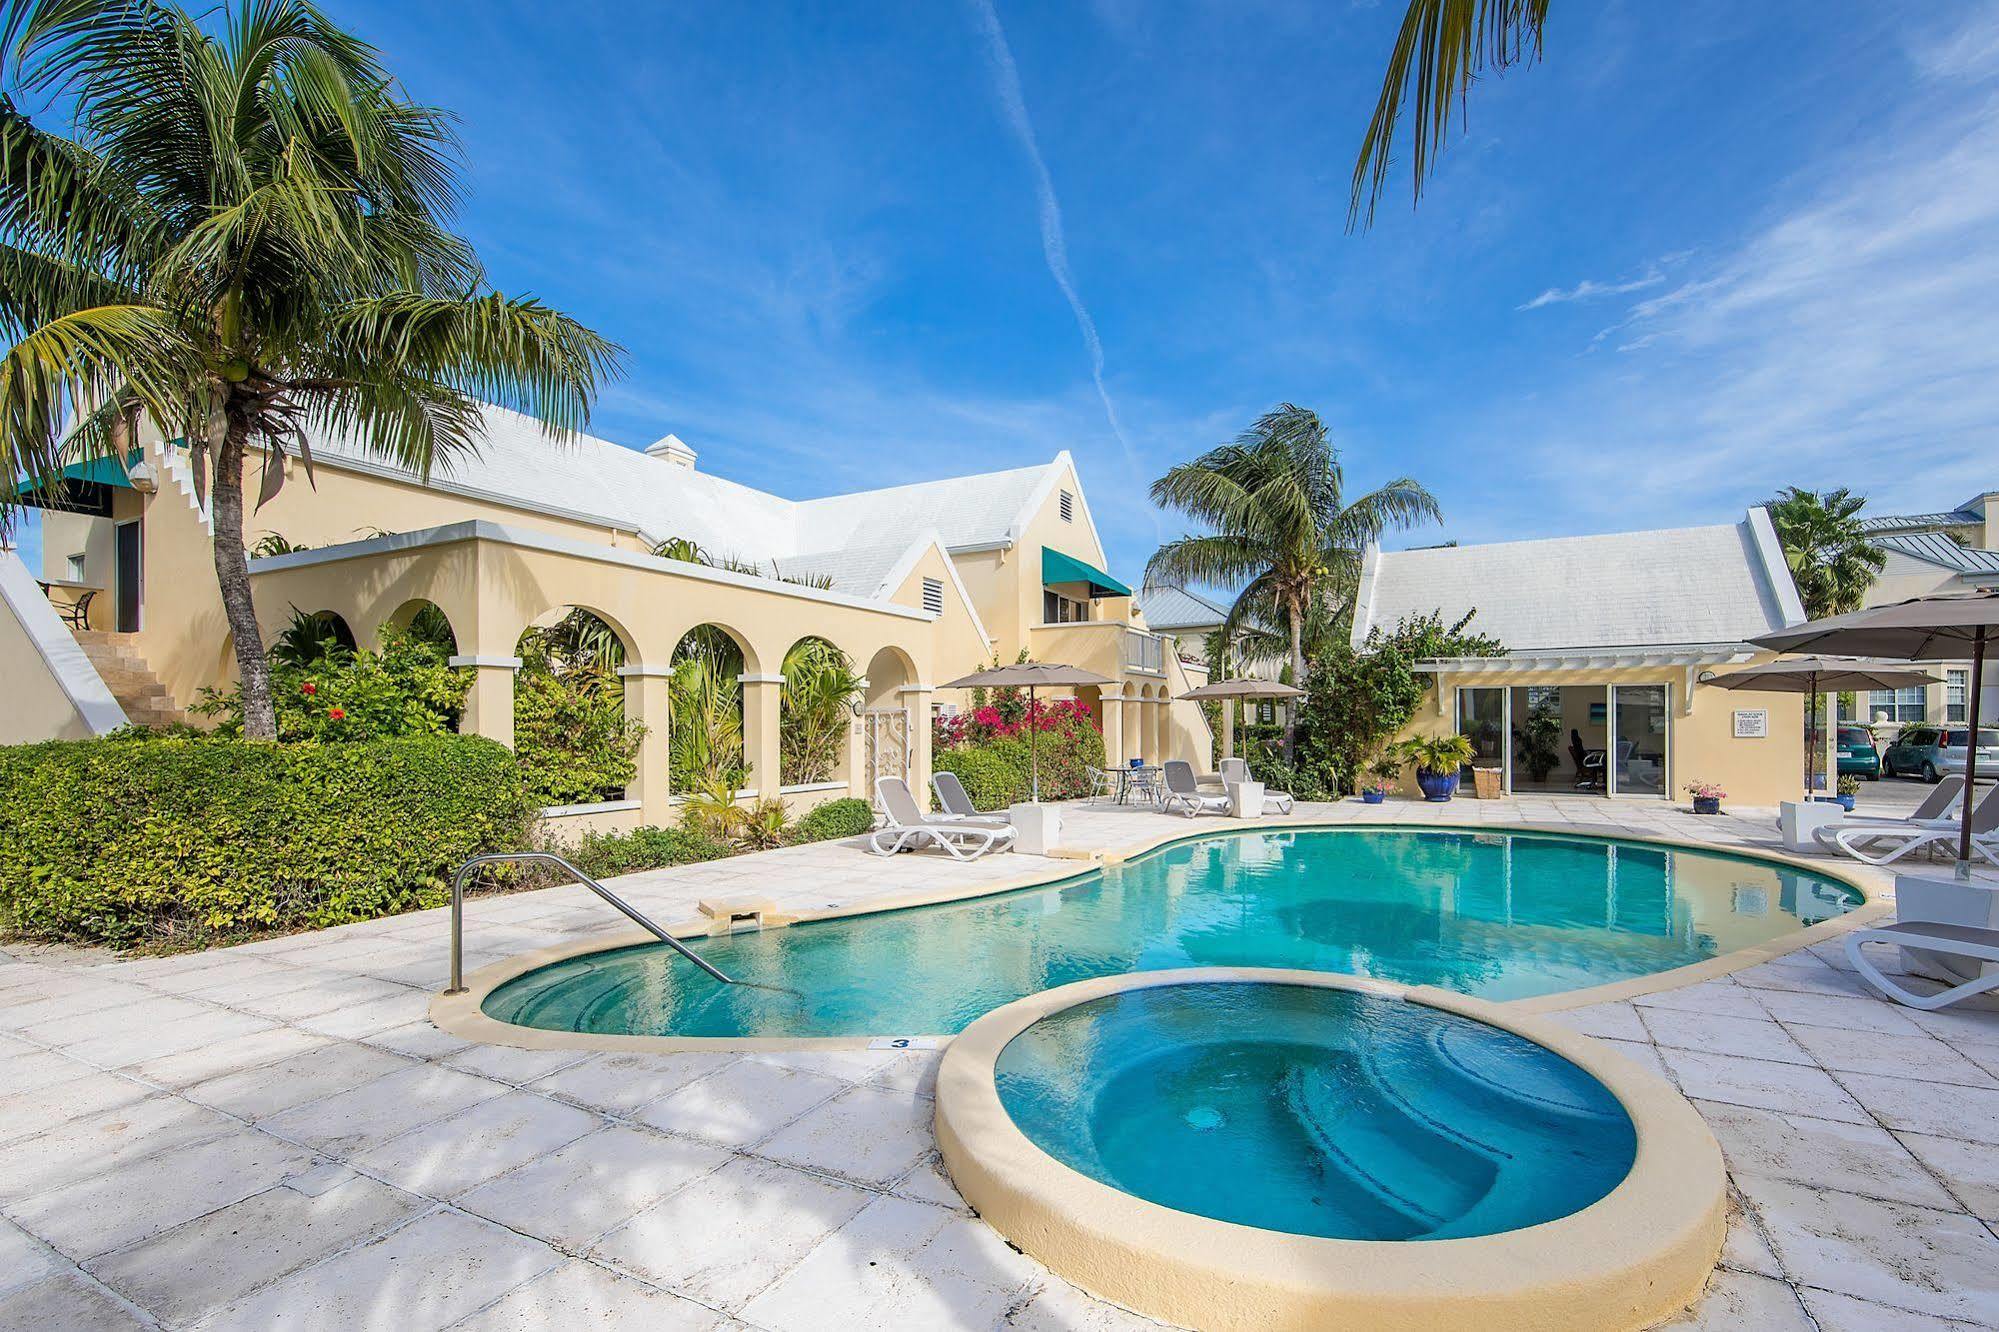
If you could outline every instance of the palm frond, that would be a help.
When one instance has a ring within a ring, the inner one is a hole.
[[[1391,51],[1378,100],[1352,175],[1348,227],[1370,225],[1386,184],[1393,148],[1405,109],[1411,113],[1412,186],[1418,200],[1449,132],[1454,111],[1460,111],[1473,82],[1488,69],[1498,74],[1517,64],[1530,64],[1540,58],[1549,0],[1411,0]]]

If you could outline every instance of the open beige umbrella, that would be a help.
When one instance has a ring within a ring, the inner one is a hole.
[[[1941,660],[1969,655],[1973,664],[1969,684],[1968,739],[1957,868],[1959,878],[1970,877],[1971,809],[1976,778],[1982,678],[1987,646],[1999,642],[1999,589],[1986,589],[1971,593],[1925,596],[1813,621],[1751,640],[1755,644],[1782,652],[1800,652],[1813,649],[1909,661]]]
[[[1705,673],[1700,683],[1728,690],[1799,693],[1815,701],[1822,693],[1899,688],[1938,682],[1936,677],[1909,666],[1854,658],[1806,657],[1770,662],[1721,674]],[[1807,722],[1809,758],[1806,794],[1808,801],[1817,786],[1819,746],[1811,745]],[[1808,716],[1815,711],[1815,702],[1808,702]]]
[[[1306,691],[1274,681],[1249,678],[1236,678],[1210,683],[1177,696],[1181,700],[1233,700],[1266,698],[1289,700],[1304,696]],[[1224,732],[1224,757],[1232,757],[1233,722]]]
[[[1028,690],[1030,724],[1034,716],[1035,690],[1039,687],[1103,686],[1115,683],[1108,678],[1080,668],[1063,664],[1028,662],[989,668],[946,683],[941,688],[989,688],[1022,687]],[[1032,800],[1039,803],[1038,762],[1036,743],[1037,728],[1031,723],[1028,728],[1029,738]]]

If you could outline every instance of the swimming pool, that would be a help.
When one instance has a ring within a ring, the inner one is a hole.
[[[532,971],[494,989],[481,1006],[491,1019],[546,1030],[690,1037],[807,1037],[952,1034],[1003,1003],[1069,982],[1106,975],[1197,966],[1299,968],[1441,987],[1492,1000],[1515,999],[1649,975],[1779,936],[1860,905],[1861,893],[1844,883],[1770,860],[1611,839],[1507,832],[1342,828],[1228,833],[1186,842],[1062,884],[939,905],[835,918],[693,942],[701,954],[747,985],[724,986],[657,944],[585,954]]]

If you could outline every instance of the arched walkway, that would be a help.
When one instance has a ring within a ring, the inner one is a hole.
[[[848,654],[823,638],[808,635],[794,643],[783,656],[779,739],[781,784],[787,787],[820,783],[844,776],[843,769],[852,730],[851,722],[861,698],[861,678]]]
[[[735,792],[748,782],[752,751],[747,743],[748,718],[744,708],[747,655],[741,641],[725,627],[710,623],[690,628],[675,645],[670,662],[668,756],[670,790],[675,794]]]
[[[628,710],[623,670],[634,655],[630,639],[604,616],[586,607],[559,607],[545,614],[521,633],[515,649],[521,663],[515,675],[513,694],[513,744],[531,797],[550,807],[624,800],[637,775],[640,742],[651,721]]]

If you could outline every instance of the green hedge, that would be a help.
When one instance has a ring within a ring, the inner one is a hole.
[[[585,833],[576,846],[561,853],[585,873],[598,878],[718,859],[736,854],[736,847],[678,828],[667,828],[647,825],[624,833]],[[558,875],[553,882],[567,882]]]
[[[986,740],[934,751],[933,768],[956,773],[975,807],[983,811],[998,810],[1030,798],[1033,778],[1027,739],[1018,736]],[[1035,741],[1041,793],[1044,800],[1081,799],[1093,790],[1088,770],[1104,764],[1103,737],[1090,726],[1078,726],[1065,731],[1042,732]]]
[[[444,903],[451,871],[470,855],[525,846],[533,813],[512,755],[497,743],[473,737],[429,736],[339,743],[264,743],[212,738],[63,741],[0,750],[0,927],[31,939],[190,946],[257,932],[331,926]]]
[[[788,832],[787,841],[796,844],[852,837],[869,832],[874,827],[874,812],[868,801],[850,797],[837,799],[818,805],[801,818]]]

